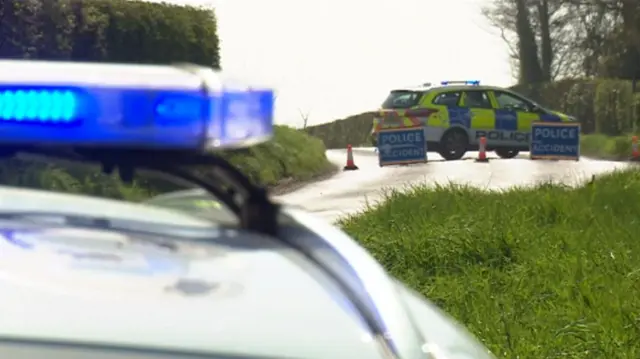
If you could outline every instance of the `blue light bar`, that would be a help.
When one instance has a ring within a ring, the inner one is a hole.
[[[481,83],[480,82],[479,80],[471,80],[469,81],[441,81],[441,85],[446,86],[446,85],[459,84],[468,85],[477,86]]]
[[[227,90],[216,72],[201,67],[196,73],[169,66],[116,65],[59,63],[20,60],[16,61],[0,61],[3,70],[0,76],[0,145],[30,144],[148,149],[201,150],[246,147],[269,139],[273,132],[273,90]]]
[[[6,89],[0,92],[0,121],[22,121],[52,123],[67,123],[72,121],[77,112],[78,94],[68,89],[48,90],[50,89],[26,88],[23,89],[17,88],[15,89]]]
[[[262,142],[273,134],[273,127],[274,95],[272,91],[258,91],[254,90],[244,91],[234,91],[225,91],[219,104],[220,112],[220,121],[213,123],[209,129],[209,138],[213,140],[212,147],[233,147],[235,143],[243,143],[247,145]]]

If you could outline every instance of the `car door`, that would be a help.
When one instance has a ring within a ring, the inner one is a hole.
[[[494,90],[492,94],[496,104],[496,129],[504,132],[505,142],[514,146],[528,146],[531,130],[532,123],[540,119],[540,115],[533,111],[534,105],[530,102],[510,92],[497,90]]]
[[[470,114],[470,122],[469,127],[470,143],[477,144],[482,136],[487,139],[487,145],[497,144],[501,139],[489,135],[494,128],[495,120],[495,113],[488,92],[480,89],[472,89],[463,91],[460,100],[460,107],[468,110]]]

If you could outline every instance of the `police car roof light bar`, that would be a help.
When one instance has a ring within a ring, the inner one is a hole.
[[[192,65],[182,66],[120,65],[16,60],[0,60],[0,156],[10,156],[25,152],[79,161],[100,162],[107,173],[117,168],[122,180],[131,180],[137,168],[152,169],[196,184],[225,202],[239,216],[241,228],[271,235],[277,231],[277,206],[269,200],[264,188],[252,184],[247,177],[222,158],[205,152],[211,150],[244,148],[269,138],[273,131],[273,91],[226,86],[220,74],[210,69]],[[216,170],[200,179],[182,167],[201,164]]]
[[[56,146],[205,151],[219,149],[244,148],[269,139],[273,132],[273,91],[268,89],[228,89],[215,71],[192,66],[190,70],[172,66],[96,64],[14,60],[1,60],[0,66],[3,70],[0,76],[0,145],[38,144]]]
[[[466,85],[477,86],[481,83],[480,82],[479,80],[469,80],[467,81],[441,81],[441,85],[446,86],[446,85],[459,84]]]

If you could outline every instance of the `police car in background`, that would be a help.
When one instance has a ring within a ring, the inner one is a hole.
[[[264,141],[272,134],[273,94],[270,90],[237,90],[226,87],[219,74],[209,69],[190,66],[154,66],[24,61],[0,61],[0,154],[5,158],[41,158],[90,164],[129,183],[141,171],[152,171],[195,186],[207,204],[201,212],[160,203],[139,203],[67,193],[0,186],[0,358],[130,359],[263,358],[485,359],[493,357],[478,341],[424,298],[390,276],[361,246],[339,229],[301,211],[273,203],[264,190],[210,150],[233,150]],[[207,175],[192,170],[205,166]]]
[[[529,151],[531,136],[531,126],[534,121],[561,122],[570,122],[577,121],[573,117],[545,108],[531,100],[508,89],[490,86],[481,86],[479,81],[442,81],[439,87],[428,83],[416,88],[395,89],[391,91],[374,118],[371,133],[373,145],[377,146],[377,133],[382,129],[389,128],[426,126],[426,138],[429,151],[438,152],[445,160],[456,160],[462,158],[467,150],[477,150],[480,138],[485,137],[487,141],[487,151],[495,151],[500,158],[513,158],[521,151]]]

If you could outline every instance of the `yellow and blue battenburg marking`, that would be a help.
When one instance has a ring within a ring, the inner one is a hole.
[[[471,112],[469,108],[457,107],[448,107],[447,110],[449,118],[450,125],[457,125],[461,126],[465,128],[471,128],[472,124]]]
[[[539,116],[539,120],[537,121],[544,122],[550,122],[554,123],[563,122],[562,118],[559,116],[552,114],[545,113],[540,115]]]
[[[464,128],[475,128],[479,126],[486,128],[491,128],[496,130],[509,131],[518,131],[523,129],[518,128],[519,124],[517,111],[502,109],[488,110],[493,112],[492,118],[484,118],[482,122],[491,121],[491,123],[474,124],[474,120],[472,116],[472,110],[468,108],[451,106],[446,109],[449,117],[449,121],[451,125],[458,125]],[[558,116],[550,114],[537,115],[540,121],[549,122],[562,122],[562,119]],[[526,130],[529,130],[528,125]]]
[[[119,65],[61,63],[22,60],[14,61],[0,61],[3,70],[0,74],[0,144],[31,144],[120,147],[141,149],[188,150],[200,150],[245,147],[268,139],[273,134],[273,91],[268,89],[260,90],[227,90],[222,82],[211,81],[218,75],[213,70],[202,68],[208,78],[199,79],[198,75],[169,66]]]
[[[510,131],[517,131],[518,129],[517,113],[513,111],[501,109],[497,109],[495,112],[495,124],[494,128],[497,130]]]

